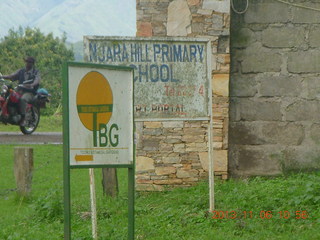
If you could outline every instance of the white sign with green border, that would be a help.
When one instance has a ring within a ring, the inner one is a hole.
[[[133,100],[134,93],[133,86],[133,81],[134,75],[133,68],[87,63],[82,63],[70,62],[64,65],[63,74],[63,128],[64,152],[64,239],[71,239],[71,214],[70,173],[70,169],[75,168],[128,168],[128,239],[134,239],[134,166],[135,162],[134,143],[134,131]]]

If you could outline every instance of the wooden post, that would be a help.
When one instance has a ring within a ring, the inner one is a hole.
[[[103,191],[106,196],[116,197],[118,194],[118,184],[117,173],[117,169],[115,168],[102,168],[102,174],[103,178],[102,181]]]
[[[15,176],[18,193],[19,195],[24,196],[28,196],[31,191],[32,180],[33,172],[33,148],[29,147],[15,147],[14,150],[14,174]]]

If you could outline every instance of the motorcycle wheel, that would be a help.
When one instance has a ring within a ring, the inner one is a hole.
[[[33,133],[36,129],[38,126],[40,119],[40,113],[39,109],[33,106],[31,108],[27,109],[26,113],[25,122],[26,123],[25,126],[20,126],[20,129],[22,133],[27,135]]]

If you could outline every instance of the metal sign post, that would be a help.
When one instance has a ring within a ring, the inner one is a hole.
[[[65,226],[64,231],[65,235],[65,239],[71,239],[71,222],[70,217],[71,213],[70,202],[70,169],[85,168],[128,168],[128,210],[128,239],[134,239],[134,167],[135,161],[133,133],[134,129],[133,122],[133,69],[128,67],[122,67],[85,63],[68,62],[64,67],[63,98],[63,120],[64,154],[64,186]]]
[[[97,219],[96,202],[95,184],[94,170],[93,168],[89,168],[90,187],[90,195],[91,211],[92,229],[92,235],[93,239],[98,239],[97,228]]]

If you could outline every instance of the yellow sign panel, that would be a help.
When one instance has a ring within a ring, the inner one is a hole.
[[[77,92],[76,99],[78,114],[80,119],[82,123],[88,130],[93,131],[95,126],[99,126],[99,124],[107,124],[111,118],[113,106],[113,97],[111,88],[108,81],[102,74],[98,72],[92,71],[85,75],[80,82]]]

